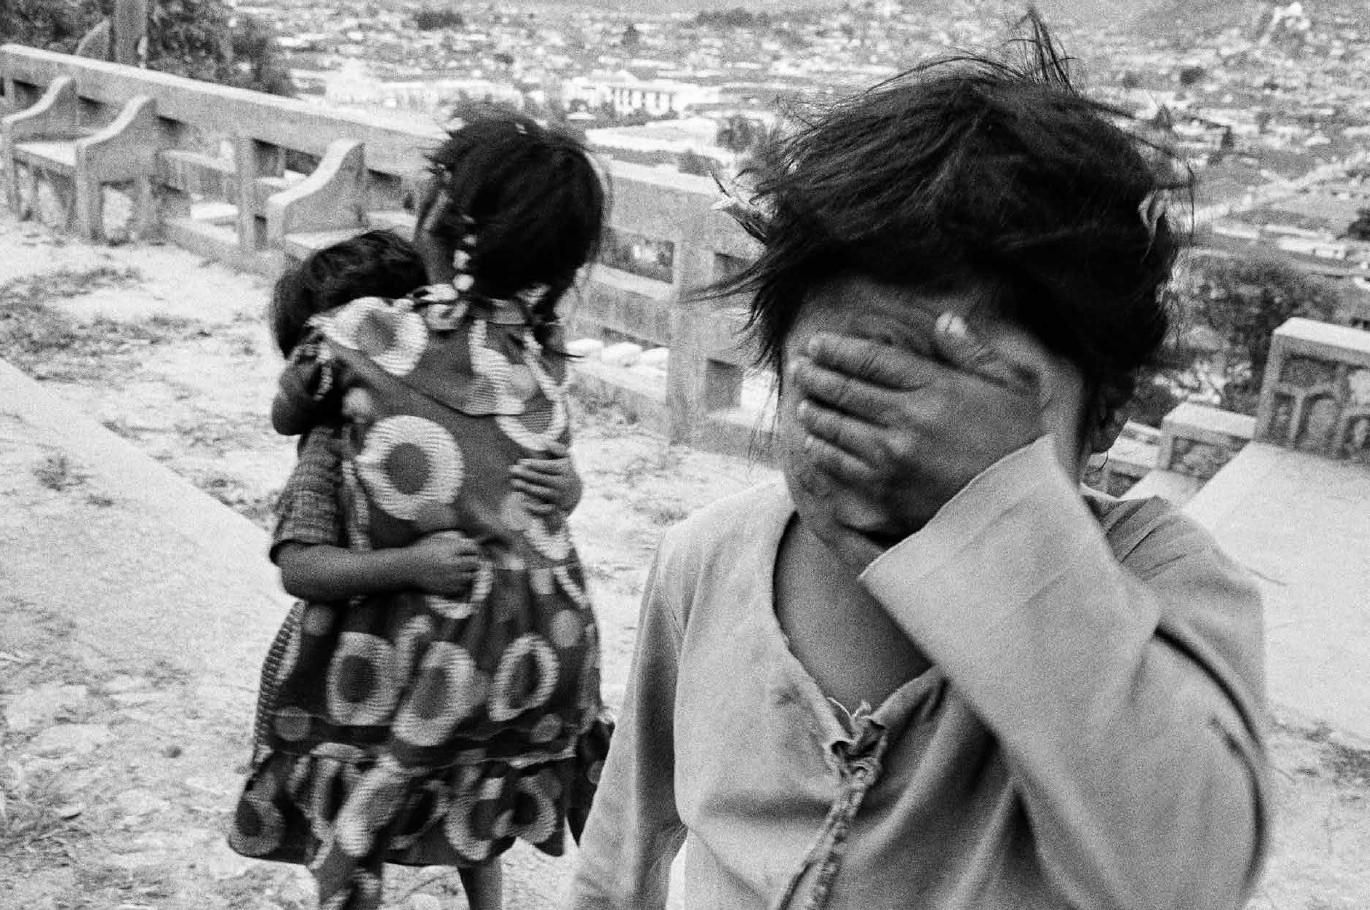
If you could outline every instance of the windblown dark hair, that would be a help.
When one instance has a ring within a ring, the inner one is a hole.
[[[316,251],[287,269],[275,283],[267,315],[272,333],[280,352],[288,356],[302,338],[306,324],[311,317],[361,297],[374,296],[390,298],[402,297],[426,283],[426,274],[421,260],[413,245],[406,239],[388,230],[372,230]]]
[[[496,105],[470,105],[457,112],[462,124],[429,156],[431,179],[419,207],[419,225],[427,219],[438,239],[453,251],[468,231],[478,238],[467,271],[473,276],[475,293],[494,299],[508,298],[536,285],[546,285],[537,307],[547,317],[574,281],[578,269],[597,255],[605,220],[606,191],[586,148],[573,136]]]
[[[1169,276],[1182,240],[1156,203],[1160,193],[1189,189],[1193,180],[1166,150],[1116,124],[1125,113],[1083,97],[1072,85],[1067,62],[1035,11],[1028,12],[1026,35],[1014,42],[1023,59],[1015,63],[971,54],[940,59],[900,75],[799,124],[799,129],[760,157],[752,203],[734,207],[739,221],[764,247],[755,263],[713,289],[717,294],[748,293],[752,298],[749,324],[761,363],[780,369],[784,345],[809,291],[826,280],[850,273],[923,292],[957,291],[985,282],[995,290],[995,311],[1080,367],[1110,409],[1127,402],[1141,368],[1156,359],[1170,323],[1159,290]]]

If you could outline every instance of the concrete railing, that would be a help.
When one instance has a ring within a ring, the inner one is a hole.
[[[442,139],[441,130],[395,126],[384,119],[140,69],[12,45],[0,47],[5,178],[8,202],[20,217],[37,207],[36,194],[48,183],[72,213],[65,221],[93,239],[101,236],[100,201],[111,184],[128,192],[137,210],[134,223],[204,256],[267,275],[276,275],[288,259],[375,226],[411,233],[414,219],[406,207],[424,167],[424,153]],[[765,431],[757,409],[743,407],[743,380],[749,356],[739,346],[743,312],[736,301],[696,300],[692,291],[708,285],[756,252],[753,243],[728,217],[712,209],[716,193],[711,180],[610,161],[606,166],[612,189],[611,229],[622,236],[637,236],[672,247],[669,283],[598,264],[591,268],[569,321],[570,335],[633,341],[670,351],[663,382],[629,364],[585,358],[576,371],[581,381],[620,398],[642,418],[677,441],[728,452],[748,452]],[[96,157],[78,174],[75,163],[94,136],[117,153]]]
[[[1340,459],[1370,463],[1370,332],[1294,317],[1276,331],[1267,363],[1256,424],[1257,440]]]
[[[1183,403],[1163,417],[1159,449],[1155,467],[1159,470],[1173,471],[1203,481],[1210,479],[1252,440],[1256,420],[1249,416],[1194,403]]]
[[[171,239],[214,258],[269,275],[279,270],[289,250],[282,245],[285,236],[358,229],[393,212],[402,216],[402,202],[409,180],[421,170],[423,150],[441,140],[440,130],[401,129],[363,115],[322,110],[307,103],[126,66],[11,45],[0,48],[0,74],[4,77],[6,121],[20,119],[58,79],[70,78],[77,111],[91,125],[113,124],[128,104],[141,99],[150,107],[154,127],[137,137],[137,157],[151,190],[148,222]],[[27,123],[28,135],[60,142],[71,134],[56,123],[45,137],[42,123]],[[312,175],[316,205],[284,192],[295,189]],[[6,167],[14,166],[15,142],[6,142]],[[118,175],[96,175],[94,181],[119,183]],[[10,171],[5,178],[12,187],[18,175]]]

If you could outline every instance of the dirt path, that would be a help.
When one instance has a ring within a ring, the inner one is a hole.
[[[103,653],[76,634],[75,619],[41,603],[0,595],[0,756],[0,908],[91,910],[311,908],[312,886],[300,870],[240,860],[222,848],[220,830],[246,754],[247,715],[225,728],[226,694],[144,654]],[[93,248],[55,238],[44,228],[0,219],[0,355],[124,438],[263,527],[294,456],[292,444],[272,434],[264,419],[279,362],[261,320],[265,284],[168,247]],[[572,521],[590,577],[605,646],[605,698],[620,703],[636,624],[637,602],[652,550],[662,530],[698,506],[775,474],[745,462],[668,446],[609,407],[581,399],[576,410],[576,455],[588,492]],[[1370,755],[1340,741],[1332,731],[1288,721],[1271,739],[1279,801],[1275,859],[1253,906],[1262,910],[1363,910],[1370,905]],[[118,503],[58,450],[41,455],[0,445],[0,502],[7,515],[60,514],[78,504],[99,532],[101,515],[118,512]],[[399,874],[390,888],[391,906],[424,910],[462,905],[453,878],[433,871]],[[565,871],[523,856],[526,875],[512,883],[513,897],[541,907],[520,882]],[[251,692],[236,692],[233,705],[247,704]],[[24,428],[0,427],[16,440]]]

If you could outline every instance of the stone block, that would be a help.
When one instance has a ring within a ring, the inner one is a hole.
[[[670,353],[669,349],[664,347],[657,347],[644,350],[637,361],[637,366],[665,371],[668,365]]]
[[[628,367],[636,363],[643,351],[642,346],[629,342],[620,342],[604,347],[600,353],[600,358],[604,363],[615,366]]]
[[[1156,464],[1158,468],[1205,480],[1211,478],[1251,440],[1255,431],[1255,418],[1195,403],[1183,403],[1163,418],[1160,446]]]
[[[572,340],[565,345],[567,352],[576,357],[585,359],[598,358],[605,347],[604,341],[593,338],[578,338]]]
[[[1370,332],[1297,318],[1288,321],[1276,331],[1267,364],[1256,428],[1257,440],[1333,458],[1370,463]]]

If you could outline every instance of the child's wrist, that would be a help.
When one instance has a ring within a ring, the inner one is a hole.
[[[374,551],[387,561],[388,574],[393,579],[395,588],[400,589],[419,586],[419,566],[411,547],[401,547],[386,551]]]

